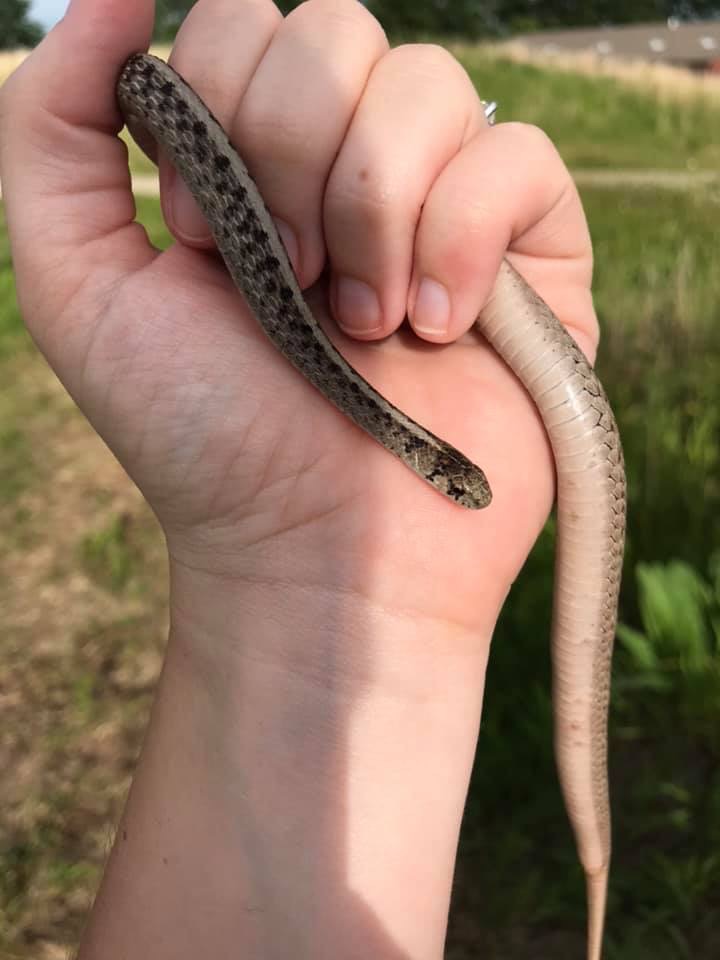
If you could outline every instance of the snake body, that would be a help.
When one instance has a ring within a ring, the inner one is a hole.
[[[478,328],[520,379],[540,411],[555,456],[558,486],[558,534],[552,638],[555,751],[565,802],[588,883],[588,960],[600,959],[610,852],[610,822],[607,775],[607,720],[611,658],[615,627],[625,528],[625,477],[618,431],[603,388],[578,347],[552,312],[507,261],[503,261],[491,298],[477,319]],[[124,118],[149,130],[172,161],[201,207],[227,268],[269,338],[285,356],[334,405],[434,487],[460,505],[473,509],[487,506],[492,498],[485,474],[464,455],[393,406],[342,358],[313,316],[301,292],[279,235],[253,180],[219,124],[194,91],[163,60],[137,53],[124,64],[116,89]]]

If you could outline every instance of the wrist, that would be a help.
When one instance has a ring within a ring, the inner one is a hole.
[[[479,638],[464,627],[392,612],[375,600],[351,590],[261,578],[239,584],[207,583],[176,569],[173,573],[173,644],[207,664],[206,651],[213,650],[210,681],[219,687],[217,728],[224,733],[219,777],[235,772],[251,809],[255,832],[263,837],[263,857],[281,866],[274,872],[288,878],[282,913],[299,897],[302,915],[310,918],[323,902],[327,913],[309,925],[328,933],[329,916],[338,918],[336,947],[346,941],[358,904],[347,895],[350,888],[387,929],[395,929],[406,956],[441,956],[457,840],[476,741],[489,637]],[[293,880],[310,872],[312,879],[300,894]],[[323,955],[317,942],[309,954]],[[343,893],[330,909],[336,889]],[[436,951],[423,952],[434,941]]]
[[[372,696],[435,714],[440,707],[457,704],[465,690],[472,701],[482,695],[477,686],[484,676],[491,631],[479,632],[475,624],[468,625],[390,606],[380,597],[361,592],[347,585],[266,577],[260,573],[238,580],[206,575],[171,562],[171,628],[169,646],[184,663],[217,690],[227,687],[230,694],[240,685],[261,681],[261,672],[267,671],[285,686],[296,686],[299,695],[311,697],[322,714],[328,709],[354,709],[357,700]]]
[[[179,903],[148,907],[163,889],[163,872],[173,865],[175,895],[183,889],[194,909],[189,919],[183,911],[184,942],[169,946],[168,955],[178,958],[214,953],[207,931],[222,925],[224,940],[255,956],[285,955],[290,941],[298,958],[362,955],[422,958],[441,957],[459,826],[474,752],[487,646],[462,627],[398,615],[356,593],[260,579],[228,583],[172,564],[172,634],[153,717],[121,832],[127,841],[116,845],[105,886],[117,885],[110,900],[126,914],[99,923],[118,923],[118,942],[129,947],[124,930],[132,930],[132,953],[166,932]],[[91,925],[84,960],[93,958]],[[166,815],[168,795],[173,798],[173,817]]]

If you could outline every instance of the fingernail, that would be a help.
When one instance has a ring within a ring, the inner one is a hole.
[[[299,270],[299,249],[297,239],[295,233],[289,225],[284,221],[277,218],[273,218],[278,231],[294,271],[298,276]]]
[[[194,241],[201,241],[212,238],[207,222],[188,188],[180,176],[174,173],[171,188],[171,204],[172,214],[176,230],[186,239]]]
[[[337,322],[348,332],[355,335],[366,335],[376,332],[381,329],[381,312],[379,303],[376,293],[368,284],[354,278],[346,276],[342,276],[337,279],[335,305]]]
[[[418,291],[412,318],[412,326],[417,332],[435,336],[445,335],[449,329],[450,313],[450,301],[448,293],[445,287],[436,281],[426,277],[421,281]]]

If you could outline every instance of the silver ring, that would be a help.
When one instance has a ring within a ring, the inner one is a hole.
[[[496,112],[498,108],[498,103],[495,101],[488,101],[482,100],[481,103],[483,107],[485,117],[489,125],[494,125],[496,120]]]

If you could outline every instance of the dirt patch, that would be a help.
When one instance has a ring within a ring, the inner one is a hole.
[[[43,360],[29,347],[2,362],[3,400],[0,409],[0,435],[13,437],[11,463],[23,463],[3,487],[0,509],[0,716],[0,768],[5,772],[0,788],[0,949],[6,956],[61,957],[76,943],[110,845],[138,752],[166,637],[166,563],[162,537],[154,517],[127,476],[72,403]]]

